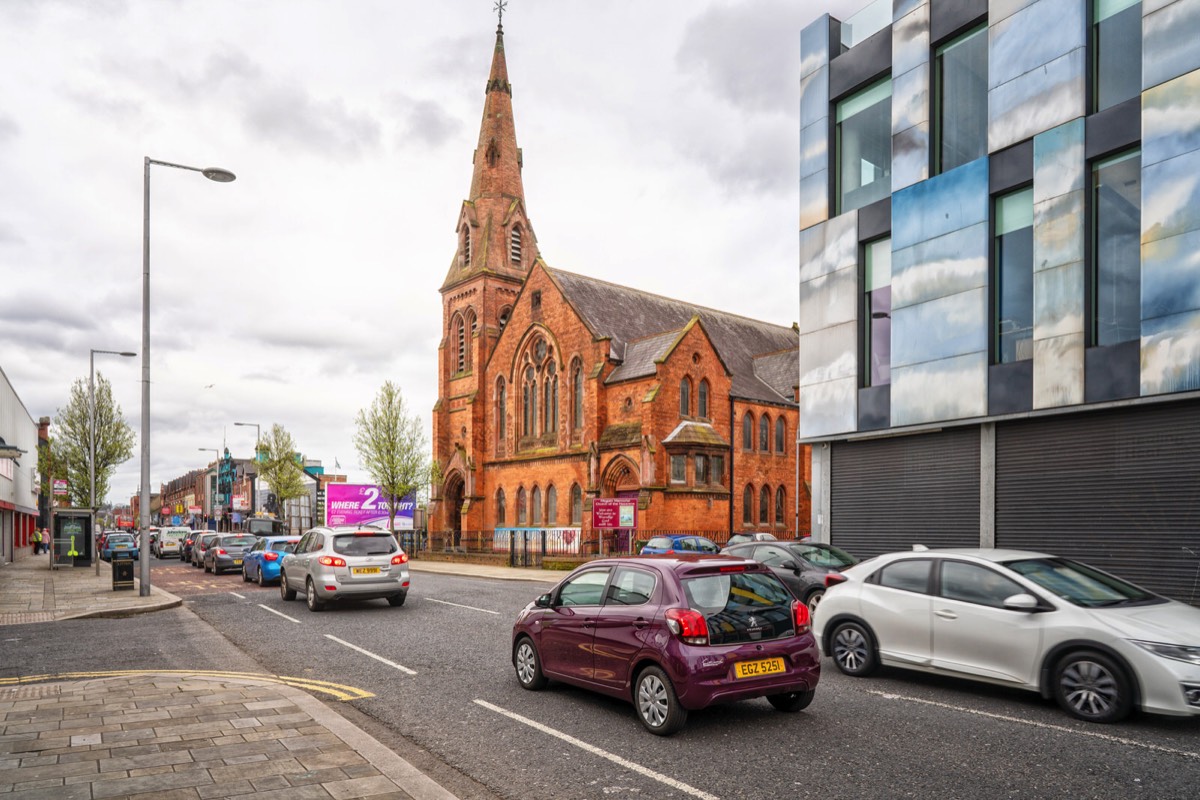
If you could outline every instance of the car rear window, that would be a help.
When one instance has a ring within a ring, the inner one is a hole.
[[[203,534],[200,539],[200,543],[205,547],[209,546],[220,534]]]
[[[226,537],[222,539],[222,543],[227,546],[248,547],[252,547],[257,541],[257,537],[250,535],[237,536]]]
[[[333,539],[333,550],[336,554],[355,556],[386,555],[397,551],[398,547],[393,537],[385,532],[380,534],[364,535],[353,534],[335,535]]]
[[[132,536],[122,534],[120,535],[110,535],[107,541],[111,544],[130,544],[134,541]]]
[[[160,540],[164,541],[171,540],[182,540],[188,535],[188,531],[176,531],[173,530],[169,531],[165,531],[160,534]]]
[[[768,573],[726,573],[686,578],[682,582],[689,607],[705,615],[711,645],[731,644],[780,638],[794,635],[794,619],[791,606],[794,597],[778,578]]]
[[[283,552],[294,552],[297,542],[276,541],[278,542],[272,542],[269,548],[274,551]]]

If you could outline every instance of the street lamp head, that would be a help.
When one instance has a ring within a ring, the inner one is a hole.
[[[226,183],[233,182],[236,178],[235,174],[222,168],[210,167],[201,170],[202,174],[207,178],[216,182]]]
[[[123,357],[136,357],[138,353],[132,352],[120,352],[119,355]]]

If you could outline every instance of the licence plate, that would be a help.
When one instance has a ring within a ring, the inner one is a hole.
[[[381,571],[379,567],[356,567],[352,569],[352,574],[359,575],[369,575],[380,574]]]
[[[236,565],[241,565],[244,561],[241,559],[233,559],[233,565],[238,566]]]
[[[784,659],[778,657],[754,661],[740,662],[734,665],[736,679],[749,678],[772,674],[781,673],[785,671]]]

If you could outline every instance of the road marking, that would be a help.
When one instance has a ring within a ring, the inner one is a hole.
[[[1082,730],[1065,726],[1041,722],[930,700],[876,690],[867,690],[867,693],[887,699],[906,701],[1008,722],[1026,725],[1047,730],[1095,738],[1114,743],[1200,760],[1200,752],[1188,751],[1088,730]]]
[[[310,691],[325,693],[343,701],[374,697],[374,694],[355,687],[313,679],[258,673],[194,670],[147,669],[143,670],[129,670],[78,672],[0,678],[0,686],[22,685],[60,680],[167,675],[193,676],[223,678],[246,678],[282,684]]]
[[[229,593],[235,597],[245,600],[247,598],[243,595],[239,594],[240,593],[230,591]]]
[[[427,597],[424,600],[428,601],[466,609],[473,610],[496,615],[500,615],[500,612],[475,607]]]
[[[259,607],[290,621],[297,624],[301,624],[300,620],[296,619],[292,617],[262,604],[258,604]]]
[[[480,699],[474,699],[474,703],[574,745],[588,752],[611,761],[625,768],[703,800],[719,800],[716,796],[709,794],[684,783],[613,754],[530,719]]]
[[[417,675],[416,671],[382,657],[364,649],[331,635],[325,634],[326,638],[338,643],[349,648],[410,675]]]

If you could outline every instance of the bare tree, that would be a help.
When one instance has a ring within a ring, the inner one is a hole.
[[[433,472],[429,446],[419,417],[408,413],[400,388],[388,380],[383,384],[369,408],[360,410],[355,419],[356,429],[353,441],[363,465],[380,488],[389,510],[388,530],[393,530],[398,509],[407,496],[429,486]]]
[[[267,483],[274,494],[281,509],[286,510],[286,501],[306,495],[307,490],[304,484],[298,453],[293,437],[279,424],[275,422],[265,436],[258,450],[259,461],[258,466],[259,478]]]
[[[55,434],[51,442],[51,459],[56,477],[65,477],[68,481],[68,496],[73,507],[87,507],[90,501],[91,423],[87,380],[81,377],[72,384],[67,405],[59,410],[54,420]],[[102,503],[109,490],[109,481],[118,465],[132,458],[135,440],[134,429],[125,421],[121,408],[114,401],[110,382],[98,371],[95,376],[95,487],[97,504]]]

